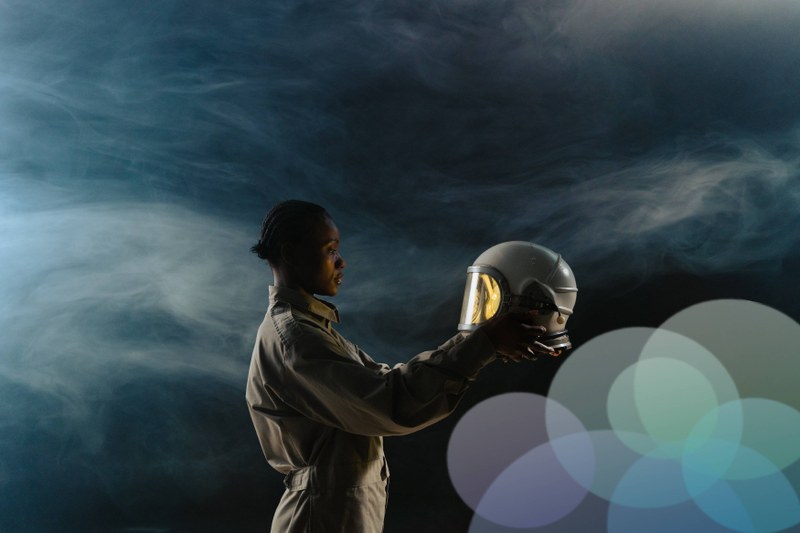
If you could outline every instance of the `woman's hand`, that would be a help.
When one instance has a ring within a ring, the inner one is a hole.
[[[544,354],[555,356],[560,352],[538,341],[539,337],[546,333],[546,327],[533,325],[533,318],[537,313],[536,309],[527,313],[521,312],[505,313],[494,318],[480,327],[487,335],[500,356],[515,362],[531,359],[535,360],[537,355]]]

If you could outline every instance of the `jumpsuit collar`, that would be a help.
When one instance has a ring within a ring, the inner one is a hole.
[[[285,287],[277,287],[273,285],[269,285],[269,296],[270,304],[276,301],[283,301],[313,314],[321,318],[340,323],[339,314],[337,308],[332,304],[312,296],[308,296],[293,289]]]

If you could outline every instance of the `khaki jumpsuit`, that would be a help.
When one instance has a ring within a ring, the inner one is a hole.
[[[258,331],[247,381],[246,400],[264,455],[271,466],[286,476],[284,482],[286,489],[274,515],[271,533],[380,533],[383,528],[389,473],[383,451],[382,436],[408,434],[432,424],[452,412],[468,386],[482,367],[495,358],[494,347],[484,332],[458,333],[436,349],[420,353],[408,362],[390,366],[375,362],[357,346],[346,340],[330,324],[339,321],[338,311],[332,304],[284,287],[269,286],[269,309]]]

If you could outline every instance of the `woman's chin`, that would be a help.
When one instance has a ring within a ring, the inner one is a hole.
[[[329,288],[326,292],[322,293],[323,295],[328,296],[335,296],[339,291],[339,287],[338,285],[334,285]]]

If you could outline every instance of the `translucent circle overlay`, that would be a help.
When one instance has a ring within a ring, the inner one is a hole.
[[[670,331],[658,329],[652,334],[643,348],[635,375],[634,388],[635,405],[647,432],[674,458],[681,454],[683,444],[691,433],[696,440],[713,433],[717,421],[706,414],[715,410],[721,404],[739,399],[738,390],[731,376],[714,354],[692,339]],[[625,409],[621,404],[613,405],[609,401],[609,409]]]
[[[641,439],[627,443],[635,450],[643,454],[652,454],[655,447],[666,457],[676,458],[683,454],[685,442],[690,434],[699,439],[705,434],[712,434],[716,421],[707,415],[714,412],[719,405],[717,390],[719,386],[693,366],[673,358],[660,357],[641,360],[623,371],[612,385],[607,402],[608,415],[612,427],[624,438],[629,432],[649,435],[651,442],[646,443],[643,449]],[[716,375],[716,381],[728,385],[730,380],[724,371]],[[735,395],[735,387],[730,390]]]
[[[586,486],[590,484],[594,465],[590,444],[585,433],[577,433],[538,446],[509,465],[491,484],[475,510],[479,514],[497,524],[518,528],[537,527],[558,521],[576,508],[587,494]],[[563,456],[569,456],[572,473],[578,471],[583,477],[577,480],[561,464]],[[562,459],[555,457],[554,446],[560,449]]]
[[[688,486],[693,493],[698,494],[720,479],[731,480],[752,479],[771,475],[795,463],[800,457],[800,412],[785,404],[762,398],[748,398],[724,404],[705,416],[716,421],[713,433],[702,437],[690,436],[683,456],[684,474]],[[698,425],[705,428],[711,424],[702,419]],[[757,452],[757,457],[750,453]]]
[[[746,300],[718,300],[695,305],[674,315],[659,328],[627,328],[602,334],[575,350],[561,366],[551,384],[549,398],[519,392],[488,399],[466,414],[455,428],[448,449],[448,465],[454,485],[464,501],[476,511],[469,532],[528,530],[546,531],[579,530],[590,515],[593,528],[598,522],[598,505],[603,505],[608,532],[646,531],[767,532],[786,530],[800,523],[800,325],[774,309]]]
[[[606,521],[606,532],[611,533],[629,533],[633,532],[664,533],[684,532],[689,533],[731,533],[732,530],[716,522],[706,514],[692,501],[687,501],[677,505],[660,508],[640,508],[614,504],[609,505]],[[596,530],[599,531],[603,529],[598,525]]]
[[[718,523],[730,529],[742,532],[770,532],[784,530],[800,522],[800,501],[797,494],[797,489],[780,470],[762,477],[739,480],[721,480],[694,497],[694,501],[705,514]],[[756,452],[740,445],[737,452],[747,463],[763,470],[769,470],[768,460]]]
[[[529,393],[509,393],[488,399],[475,406],[459,420],[452,433],[447,452],[448,469],[454,486],[464,502],[484,518],[494,523],[510,527],[536,527],[558,520],[573,510],[585,496],[594,471],[594,459],[591,444],[582,425],[574,415],[548,398]],[[560,433],[559,439],[550,440],[545,421],[547,410]],[[560,456],[556,457],[555,448],[559,449]]]
[[[740,397],[767,398],[783,403],[800,411],[800,394],[798,384],[800,373],[800,325],[784,314],[768,306],[747,300],[722,299],[705,302],[689,307],[675,314],[661,325],[659,329],[674,332],[689,338],[701,345],[718,359],[735,383]]]
[[[587,430],[603,430],[611,428],[606,408],[608,394],[612,385],[624,370],[638,361],[645,346],[656,330],[652,328],[625,328],[602,334],[592,339],[572,352],[562,364],[551,382],[548,397],[572,412],[583,424]],[[552,433],[557,434],[557,430],[553,429]],[[551,422],[548,416],[548,427]]]

